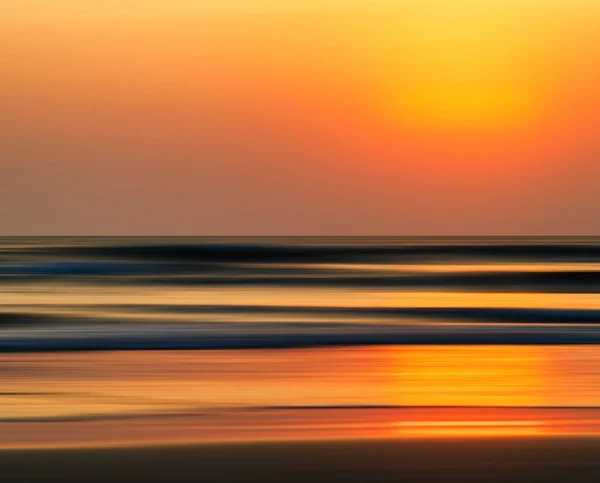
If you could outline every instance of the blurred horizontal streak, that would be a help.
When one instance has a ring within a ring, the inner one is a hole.
[[[538,421],[525,421],[517,420],[515,421],[414,421],[394,423],[394,426],[401,427],[481,427],[489,427],[487,426],[496,427],[501,427],[506,426],[510,427],[529,426],[541,426],[545,423]]]

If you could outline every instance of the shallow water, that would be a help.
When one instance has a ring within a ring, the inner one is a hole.
[[[323,349],[217,351],[171,351],[75,353],[13,354],[0,356],[2,371],[2,420],[92,419],[106,417],[123,417],[144,414],[189,414],[228,410],[257,410],[293,408],[482,407],[600,407],[600,353],[595,346],[399,346]]]
[[[600,435],[600,354],[595,346],[576,345],[572,346],[434,346],[430,345],[316,349],[199,351],[143,351],[7,354],[0,356],[3,378],[1,400],[0,447],[193,442],[228,440],[440,436],[507,436],[581,434]]]

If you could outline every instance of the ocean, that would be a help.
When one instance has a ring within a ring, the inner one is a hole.
[[[431,420],[442,417],[448,431],[448,409],[468,411],[469,420],[496,421],[495,430],[539,431],[564,427],[595,432],[600,425],[595,409],[600,406],[600,314],[600,238],[281,237],[134,237],[14,237],[0,239],[0,426],[0,446],[63,444],[169,438],[180,441],[269,427],[270,431],[304,427],[343,431],[431,430]],[[173,418],[193,418],[173,426]]]

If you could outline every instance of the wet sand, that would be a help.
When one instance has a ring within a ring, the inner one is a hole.
[[[423,408],[381,409],[264,411],[201,416],[179,416],[96,421],[49,421],[0,423],[0,483],[126,482],[161,483],[206,482],[315,482],[539,482],[600,482],[600,434],[597,409],[453,408]]]
[[[509,439],[542,437],[550,439],[581,437],[594,438],[600,435],[600,410],[593,408],[482,408],[319,408],[287,408],[241,411],[237,410],[208,412],[204,414],[141,415],[112,418],[83,418],[12,421],[0,421],[0,450],[47,450],[89,448],[193,445],[244,443],[251,444],[314,441],[409,440],[461,438]]]
[[[600,482],[600,426],[598,357],[596,347],[498,347],[400,347],[283,351],[234,351],[126,353],[13,355],[2,358],[3,380],[0,421],[0,483],[241,482],[362,482]]]
[[[376,482],[597,482],[600,478],[600,439],[592,437],[493,438],[397,440],[311,441],[297,442],[212,444],[181,446],[54,450],[0,450],[0,482],[5,483],[72,482],[104,483],[139,482],[149,483],[226,482],[325,482],[329,483],[346,482],[367,483]]]

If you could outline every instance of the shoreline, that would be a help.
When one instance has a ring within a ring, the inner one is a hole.
[[[19,450],[0,450],[1,481],[5,483],[100,482],[188,483],[201,481],[231,483],[260,482],[304,482],[308,481],[333,483],[360,482],[467,482],[471,481],[510,482],[592,482],[600,469],[600,439],[596,437],[529,437],[525,438],[502,438],[390,440],[375,439],[338,441],[333,440],[296,442],[212,443],[188,445],[91,449]]]
[[[59,450],[136,447],[192,445],[281,443],[311,441],[361,441],[365,440],[404,441],[465,439],[513,439],[532,438],[549,439],[583,437],[600,437],[600,409],[590,408],[451,407],[359,408],[322,408],[318,407],[252,410],[223,410],[210,413],[137,415],[128,418],[62,419],[0,422],[0,450]]]

